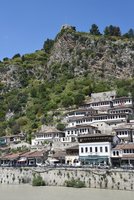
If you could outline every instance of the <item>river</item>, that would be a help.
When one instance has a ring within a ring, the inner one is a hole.
[[[54,186],[48,187],[49,186],[43,187],[33,187],[30,185],[0,185],[0,200],[127,200],[133,200],[134,198],[134,192],[132,191],[111,190],[97,189],[83,188],[79,189],[75,188],[57,187],[52,187]]]

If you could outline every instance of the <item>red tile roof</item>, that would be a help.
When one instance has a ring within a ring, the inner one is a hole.
[[[9,160],[14,160],[18,158],[19,158],[20,154],[21,153],[15,153],[13,154],[8,154],[2,157],[1,159],[3,159],[6,160],[4,159]]]
[[[35,151],[33,152],[27,152],[23,154],[21,154],[21,157],[28,157],[26,158],[31,157],[42,157],[44,152],[45,151]]]

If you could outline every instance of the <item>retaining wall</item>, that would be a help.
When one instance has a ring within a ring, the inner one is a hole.
[[[70,168],[66,169],[60,168],[54,168],[50,169],[50,168],[45,169],[39,168],[0,168],[0,184],[17,184],[32,183],[33,176],[36,174],[40,174],[47,185],[52,186],[64,186],[66,180],[71,180],[72,178],[77,179],[79,178],[80,180],[85,182],[86,187],[93,188],[118,189],[119,190],[134,190],[134,170],[127,171],[123,170],[111,170],[95,169],[91,169],[73,168],[75,169]]]

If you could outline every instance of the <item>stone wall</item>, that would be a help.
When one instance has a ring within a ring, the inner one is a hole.
[[[80,180],[85,182],[86,187],[92,188],[96,188],[126,190],[134,190],[134,171],[117,170],[113,170],[93,169],[77,169],[79,168],[71,169],[55,168],[49,169],[29,168],[31,169],[25,168],[16,168],[18,169],[12,168],[0,168],[0,184],[18,184],[29,183],[31,184],[34,174],[40,174],[44,180],[47,185],[52,186],[64,186],[65,181],[67,180],[71,180],[71,177],[75,179],[79,178]]]

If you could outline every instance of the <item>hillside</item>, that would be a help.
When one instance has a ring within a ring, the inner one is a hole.
[[[37,130],[42,124],[55,124],[60,123],[60,119],[64,108],[68,108],[70,106],[78,106],[86,99],[90,99],[91,92],[97,92],[106,91],[112,89],[116,89],[119,96],[124,96],[133,95],[134,79],[134,39],[114,36],[111,37],[92,35],[88,33],[78,32],[72,27],[63,27],[54,40],[47,40],[42,49],[30,54],[21,55],[17,54],[11,59],[5,58],[0,63],[0,136],[7,134],[17,134],[21,132],[26,133],[28,137],[27,139],[31,138],[31,134]]]

